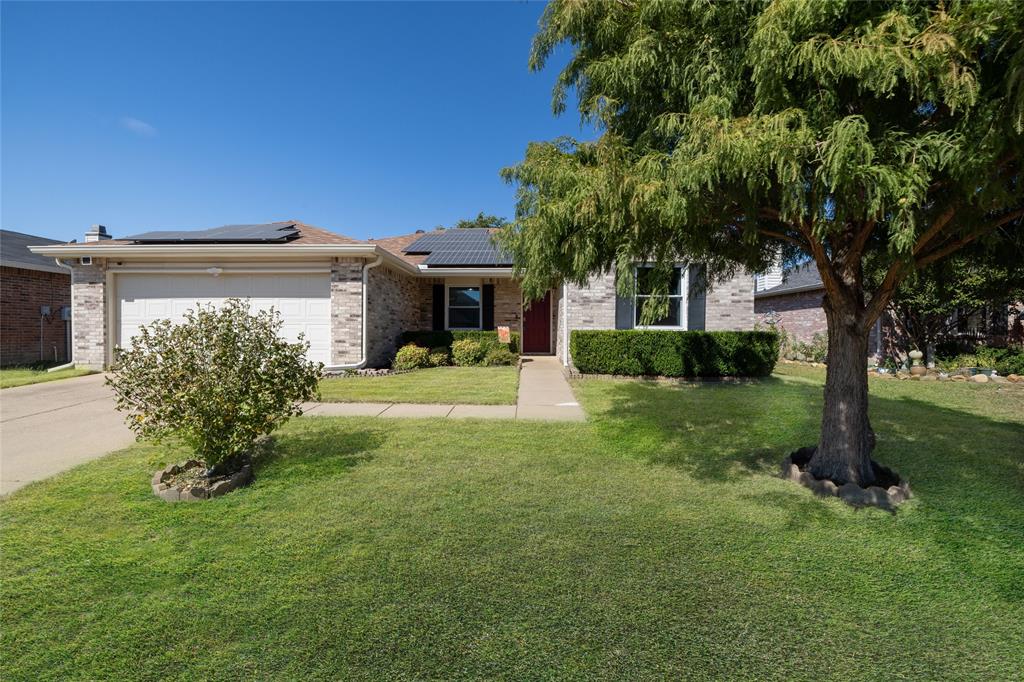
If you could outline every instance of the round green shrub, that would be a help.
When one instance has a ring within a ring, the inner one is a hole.
[[[409,344],[398,350],[391,367],[396,370],[408,370],[420,368],[428,366],[429,362],[429,351],[425,348],[420,347],[414,344]]]
[[[432,367],[446,366],[450,364],[450,357],[448,347],[438,347],[430,349],[428,357],[428,364]]]
[[[517,360],[517,356],[504,346],[497,346],[489,349],[483,359],[483,364],[487,366],[506,366],[514,364]]]
[[[461,339],[453,343],[451,349],[451,354],[453,362],[456,366],[474,366],[479,364],[483,358],[485,350],[479,342],[469,339]]]

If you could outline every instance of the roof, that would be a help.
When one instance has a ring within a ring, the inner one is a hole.
[[[147,232],[123,238],[104,240],[99,243],[105,246],[128,245],[143,243],[175,245],[173,244],[219,244],[260,243],[285,246],[294,245],[308,245],[357,244],[361,242],[350,237],[293,220],[253,225],[235,225],[199,230],[164,231]],[[278,229],[287,226],[293,226],[298,235],[285,241],[266,241],[241,239],[216,238],[218,231],[235,229],[249,231]],[[80,248],[90,248],[96,246],[97,242],[75,242],[64,244],[60,242],[47,242]]]
[[[29,245],[51,245],[64,243],[60,241],[8,230],[0,230],[0,265],[10,267],[61,273],[71,276],[68,270],[58,266],[52,257],[35,254],[28,250]]]
[[[818,271],[813,260],[786,270],[783,274],[783,280],[781,284],[769,289],[754,294],[756,298],[768,297],[817,290],[824,288]]]
[[[496,230],[488,228],[456,228],[458,229],[438,230],[420,235],[420,238],[402,248],[402,252],[408,256],[425,256],[422,263],[428,267],[507,267],[512,265],[511,255],[496,242],[495,237]]]
[[[369,242],[377,245],[405,261],[413,265],[418,265],[424,262],[427,258],[427,254],[419,253],[406,253],[405,248],[426,234],[424,230],[419,230],[413,233],[391,237],[376,239],[368,239]]]
[[[152,231],[126,237],[124,239],[142,243],[277,243],[289,241],[299,236],[299,230],[294,222],[274,222],[276,223],[229,225],[201,230],[175,231]]]

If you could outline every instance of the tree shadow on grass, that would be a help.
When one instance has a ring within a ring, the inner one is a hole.
[[[273,446],[268,453],[257,461],[257,474],[289,479],[296,477],[316,477],[332,475],[372,460],[374,451],[380,448],[385,438],[384,431],[373,429],[353,429],[346,421],[340,422],[330,419],[303,419],[275,433]]]

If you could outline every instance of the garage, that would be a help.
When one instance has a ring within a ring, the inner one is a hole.
[[[118,303],[117,344],[124,345],[137,333],[140,327],[160,319],[182,320],[185,312],[199,304],[220,304],[231,297],[249,299],[253,310],[267,310],[273,307],[280,312],[284,322],[282,337],[290,341],[297,341],[301,333],[310,344],[307,358],[330,365],[331,338],[330,273],[217,273],[202,272],[182,274],[160,273],[117,273],[115,285]]]

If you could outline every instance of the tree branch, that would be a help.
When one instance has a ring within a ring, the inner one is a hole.
[[[916,259],[915,266],[921,267],[941,259],[951,254],[982,236],[1011,221],[1024,217],[1024,207],[1004,215],[981,228],[963,237]]]
[[[956,204],[951,204],[943,213],[939,215],[930,227],[921,236],[915,244],[913,250],[913,255],[917,255],[933,238],[941,232],[954,216],[956,211]]]

